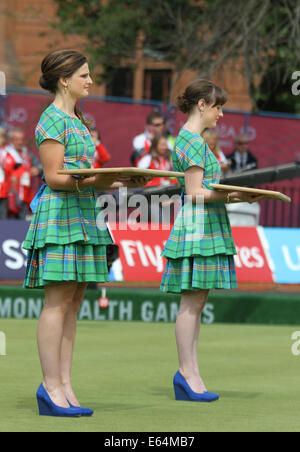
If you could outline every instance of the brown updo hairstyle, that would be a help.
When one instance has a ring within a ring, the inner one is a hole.
[[[198,103],[200,99],[204,99],[206,104],[214,106],[219,105],[221,106],[225,104],[227,100],[227,95],[225,91],[221,88],[212,82],[204,79],[195,79],[187,86],[183,94],[179,95],[176,101],[177,105],[181,112],[185,113],[190,114]]]
[[[73,50],[57,50],[49,53],[43,60],[41,66],[42,75],[39,81],[40,86],[51,93],[56,94],[58,87],[58,82],[60,78],[69,78],[83,65],[87,62],[87,58],[82,54]],[[75,104],[75,114],[90,131],[91,126],[90,122],[87,121],[79,108]]]

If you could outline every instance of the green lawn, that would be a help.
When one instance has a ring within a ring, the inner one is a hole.
[[[174,324],[156,323],[95,322],[79,321],[73,373],[73,385],[81,403],[95,410],[93,418],[68,419],[39,417],[34,393],[41,381],[41,375],[35,341],[37,321],[0,319],[0,330],[6,334],[7,344],[7,356],[0,356],[0,432],[11,431],[50,431],[155,432],[252,431],[299,431],[300,385],[300,356],[294,356],[291,351],[292,342],[291,335],[298,328],[283,326],[264,326],[223,324],[203,325],[201,333],[200,351],[200,363],[202,375],[209,390],[220,393],[220,401],[210,404],[175,402],[173,394],[172,379],[177,367],[177,360],[174,336]]]

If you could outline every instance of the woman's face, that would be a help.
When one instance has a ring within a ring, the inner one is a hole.
[[[222,107],[221,105],[217,105],[211,104],[212,105],[207,104],[202,100],[200,100],[198,104],[199,109],[202,114],[202,118],[205,128],[215,128],[218,121],[222,116],[223,118],[223,112]]]
[[[89,93],[89,89],[93,82],[90,76],[88,64],[86,63],[78,69],[70,78],[66,79],[67,87],[68,92],[71,97],[78,99],[82,98],[87,97]]]
[[[168,151],[167,139],[165,137],[161,137],[163,138],[160,138],[157,144],[156,150],[158,155],[161,156],[165,156]]]

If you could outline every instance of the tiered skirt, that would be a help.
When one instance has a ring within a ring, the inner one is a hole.
[[[106,253],[106,245],[101,245],[95,246],[77,243],[73,243],[65,245],[49,244],[43,248],[33,249],[28,252],[28,259],[24,287],[31,288],[42,288],[47,285],[56,282],[68,281],[85,282],[97,282],[101,283],[108,282],[108,273]]]
[[[233,256],[229,255],[216,255],[214,256],[202,256],[188,257],[180,259],[168,259],[162,279],[161,284],[161,291],[172,293],[181,293],[187,291],[205,289],[231,289],[237,287],[237,281]]]
[[[112,239],[101,213],[100,209],[96,209],[96,197],[93,189],[87,189],[80,193],[74,192],[53,191],[47,186],[39,201],[25,240],[23,246],[27,251],[27,266],[24,287],[29,288],[41,288],[52,283],[69,281],[84,282],[97,282],[101,283],[108,282],[107,253],[106,255],[107,246],[113,243]]]
[[[237,281],[234,262],[234,256],[236,252],[229,220],[224,203],[208,203],[203,205],[185,204],[181,208],[177,216],[169,238],[165,245],[162,255],[167,258],[167,262],[161,284],[161,291],[175,293],[204,289],[231,289],[237,287]]]

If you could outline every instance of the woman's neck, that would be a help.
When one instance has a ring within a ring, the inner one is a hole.
[[[65,113],[72,117],[76,118],[75,110],[76,100],[68,96],[63,97],[59,94],[57,94],[53,102],[54,106]]]
[[[203,122],[202,118],[201,118],[200,114],[196,113],[198,114],[193,114],[190,116],[189,117],[183,127],[187,130],[193,133],[195,133],[201,135],[204,130],[205,130],[206,126]]]

